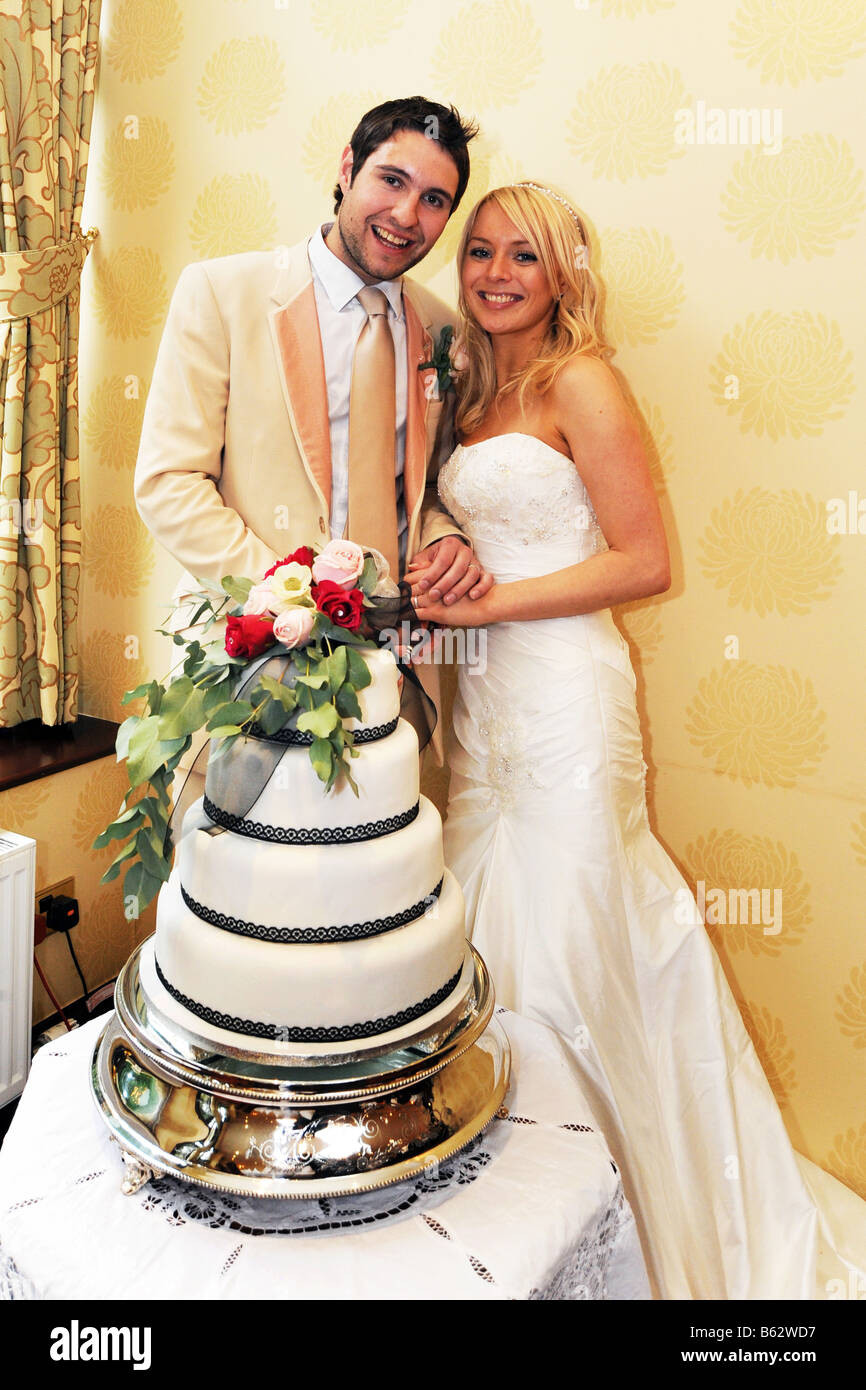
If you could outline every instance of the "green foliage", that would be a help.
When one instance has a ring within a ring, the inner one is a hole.
[[[357,719],[362,719],[362,713],[355,688],[348,682],[340,687],[335,696],[335,703],[337,711],[342,718],[353,717]]]
[[[262,676],[259,683],[262,690],[277,700],[286,713],[290,713],[296,708],[298,697],[296,691],[272,677]]]
[[[131,785],[135,786],[150,781],[152,775],[176,753],[183,752],[184,736],[165,737],[161,731],[161,716],[150,716],[140,720],[129,742],[127,765]]]
[[[445,325],[441,331],[433,352],[431,359],[420,364],[418,370],[424,370],[432,367],[436,369],[439,391],[441,395],[453,388],[453,380],[450,350],[454,331],[452,325]]]
[[[348,647],[365,647],[369,649],[371,645],[368,640],[353,633],[347,629],[333,623],[323,613],[317,613],[313,629],[313,636],[316,640],[327,639]]]
[[[297,727],[299,731],[312,733],[316,738],[327,738],[339,722],[339,717],[333,704],[326,702],[312,710],[303,712],[298,718]]]
[[[317,671],[304,673],[297,676],[297,683],[312,690],[320,690],[329,684],[327,673],[322,671],[316,670]]]
[[[251,579],[228,576],[222,579],[222,589],[241,607],[245,604],[254,583]]]
[[[350,647],[347,650],[347,678],[356,691],[365,688],[371,684],[372,677],[367,664],[356,650]]]
[[[368,556],[365,560],[361,574],[358,581],[358,586],[365,595],[372,592],[376,585],[378,574],[376,563],[372,556]]]
[[[320,779],[324,782],[329,781],[332,772],[333,754],[333,747],[329,739],[324,737],[314,739],[310,749],[310,755],[313,767]]]
[[[194,682],[190,675],[186,674],[168,686],[163,698],[157,720],[157,726],[161,739],[168,740],[185,737],[200,728],[204,718],[204,693]],[[196,670],[201,658],[191,669]]]
[[[329,688],[332,695],[336,694],[346,679],[347,671],[347,650],[345,646],[337,646],[325,660],[327,671]]]
[[[213,731],[226,725],[235,725],[239,727],[252,718],[253,706],[249,701],[241,700],[229,700],[225,702],[217,703],[209,717],[206,709],[207,727],[208,731]]]
[[[228,655],[222,642],[200,640],[231,603],[244,604],[253,581],[229,576],[221,583],[227,597],[220,600],[205,592],[193,596],[199,601],[192,623],[198,635],[190,638],[166,632],[184,650],[182,661],[165,683],[153,680],[126,693],[121,703],[145,702],[141,714],[131,714],[119,727],[116,743],[117,761],[126,761],[130,785],[116,818],[94,841],[95,850],[126,839],[101,879],[110,882],[125,870],[123,895],[139,914],[151,902],[170,873],[173,850],[170,816],[174,772],[196,733],[204,728],[210,740],[210,758],[215,761],[255,724],[267,735],[276,734],[297,714],[297,729],[313,735],[308,755],[325,791],[330,791],[342,774],[357,796],[358,790],[348,764],[358,753],[343,720],[362,717],[357,694],[373,679],[360,651],[373,645],[318,614],[310,645],[286,652],[283,679],[262,675],[248,699],[234,699],[234,688],[248,661]],[[368,559],[362,578],[367,588],[375,584],[375,565]]]

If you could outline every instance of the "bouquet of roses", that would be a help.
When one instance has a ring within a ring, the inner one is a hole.
[[[203,728],[211,741],[210,757],[221,757],[237,738],[248,734],[273,736],[294,717],[296,730],[307,742],[312,766],[328,791],[342,773],[358,795],[348,761],[358,753],[343,719],[363,717],[357,695],[372,679],[359,650],[372,645],[368,617],[377,599],[392,601],[399,591],[382,556],[347,540],[336,540],[318,552],[304,545],[273,565],[260,580],[232,577],[222,579],[222,599],[204,591],[192,596],[196,608],[188,626],[195,636],[167,633],[184,650],[183,659],[165,682],[152,681],[126,693],[122,703],[145,699],[144,713],[130,716],[119,728],[116,745],[118,760],[126,759],[130,785],[117,817],[94,842],[94,849],[130,837],[101,879],[111,882],[125,866],[124,892],[128,916],[135,916],[153,899],[171,870],[170,790],[175,769],[192,744],[192,736]],[[244,669],[265,656],[284,657],[280,677],[264,674],[243,682]],[[226,619],[225,637],[204,641],[216,621]]]

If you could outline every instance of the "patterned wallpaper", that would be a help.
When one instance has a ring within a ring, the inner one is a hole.
[[[473,113],[482,122],[465,209],[490,185],[522,177],[559,184],[585,212],[598,240],[615,361],[639,414],[671,542],[675,577],[670,593],[620,612],[638,670],[654,830],[705,899],[709,927],[797,1146],[866,1196],[866,951],[862,934],[866,865],[866,757],[859,716],[865,673],[861,633],[866,507],[859,497],[864,317],[855,293],[863,268],[866,138],[860,108],[866,49],[865,0],[725,0],[697,6],[684,0],[444,0],[435,7],[415,0],[106,0],[85,222],[102,230],[84,274],[81,377],[85,560],[82,667],[85,711],[116,716],[119,693],[168,661],[154,629],[177,572],[137,521],[130,489],[142,408],[171,289],[187,261],[296,241],[329,215],[337,157],[357,117],[379,98],[419,91]],[[86,882],[85,960],[108,975],[126,956],[134,931],[118,914],[119,899],[98,888],[86,842],[113,809],[118,779],[109,762],[52,779],[64,792],[49,807],[42,782],[0,798],[0,814],[38,832],[41,852],[66,873],[68,861],[49,833],[66,824]],[[451,301],[459,215],[416,274]]]

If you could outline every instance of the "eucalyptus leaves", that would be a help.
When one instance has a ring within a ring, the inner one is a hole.
[[[272,736],[289,724],[308,737],[310,762],[327,792],[342,774],[357,795],[349,761],[356,755],[352,733],[342,721],[363,718],[357,693],[372,682],[362,651],[375,646],[358,633],[361,606],[371,607],[370,596],[384,585],[381,564],[361,554],[359,571],[340,586],[332,579],[295,586],[293,572],[299,569],[296,552],[271,570],[273,592],[286,593],[279,612],[270,615],[261,604],[262,585],[247,579],[223,578],[224,599],[201,592],[193,597],[196,609],[188,624],[193,637],[167,633],[184,652],[182,663],[164,683],[154,680],[126,693],[122,703],[145,700],[143,711],[124,720],[116,740],[117,760],[126,760],[130,786],[115,820],[93,841],[95,849],[126,840],[101,880],[111,882],[125,869],[124,894],[127,917],[138,916],[169,877],[173,847],[171,827],[171,787],[176,767],[201,729],[211,741],[209,758],[221,758],[236,739],[250,734]],[[279,679],[263,673],[243,680],[244,671],[263,656],[272,670],[275,656],[284,665]],[[204,640],[216,622],[226,620],[230,626],[226,635]],[[283,620],[297,617],[303,609],[301,626]],[[332,616],[317,607],[317,595]]]

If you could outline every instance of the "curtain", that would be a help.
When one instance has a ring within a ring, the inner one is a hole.
[[[78,422],[78,337],[81,270],[96,232],[82,234],[80,225],[92,120],[101,0],[0,0],[0,58],[4,85],[0,113],[0,458],[0,729],[36,718],[49,725],[71,722],[76,718],[78,686],[77,618],[81,551]]]

